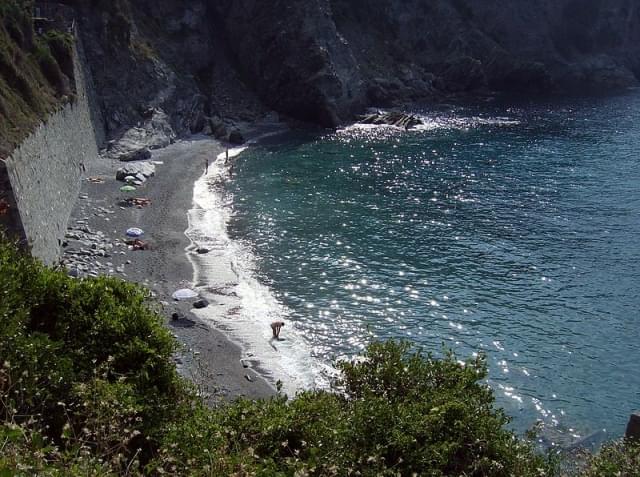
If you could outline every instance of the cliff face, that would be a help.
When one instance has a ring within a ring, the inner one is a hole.
[[[640,4],[635,0],[275,0],[136,0],[98,1],[97,5],[80,0],[72,2],[82,13],[82,30],[111,135],[144,119],[149,106],[165,110],[176,133],[204,130],[222,136],[237,122],[250,120],[272,109],[290,117],[330,127],[347,120],[367,106],[385,106],[418,100],[436,100],[453,93],[498,91],[557,93],[581,91],[604,92],[636,85],[640,76]]]
[[[345,0],[333,0],[333,9],[338,28],[347,37],[366,75],[370,101],[396,99],[398,90],[409,97],[419,95],[426,83],[441,92],[462,92],[482,89],[521,92],[562,92],[568,90],[609,90],[637,84],[640,63],[640,44],[639,40],[640,12],[636,2],[625,0],[531,0],[526,1],[484,0],[443,0],[428,2],[421,0],[376,0],[368,3]]]
[[[269,106],[288,115],[304,120],[325,125],[335,125],[357,108],[363,106],[362,97],[363,85],[356,60],[347,42],[340,34],[333,19],[329,0],[294,1],[282,0],[267,2],[259,0],[228,0],[216,3],[215,11],[223,26],[231,52],[242,74]]]

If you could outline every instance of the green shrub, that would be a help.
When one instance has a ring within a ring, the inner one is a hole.
[[[431,476],[462,475],[518,476],[549,475],[554,471],[546,459],[536,454],[530,445],[518,439],[503,427],[508,421],[502,411],[494,409],[492,392],[480,380],[486,375],[486,367],[482,359],[460,365],[450,353],[442,360],[411,351],[409,344],[392,342],[371,344],[361,360],[338,365],[343,374],[341,384],[346,394],[317,391],[304,392],[289,400],[283,397],[257,402],[242,400],[214,411],[199,410],[192,419],[176,422],[168,430],[160,458],[152,464],[179,474],[191,473],[198,468],[205,475],[227,475],[244,472],[252,475],[301,475],[334,476],[420,475]]]
[[[91,432],[94,451],[107,458],[105,448],[119,447],[124,459],[138,449],[120,443],[130,443],[126,436],[144,434],[146,439],[141,451],[147,455],[154,446],[150,442],[181,401],[192,399],[190,392],[178,377],[172,359],[175,342],[161,323],[160,317],[147,307],[147,293],[135,285],[111,278],[78,281],[67,277],[64,271],[47,269],[38,262],[17,252],[12,246],[4,244],[0,246],[0,316],[2,323],[0,331],[0,416],[7,422],[21,425],[28,422],[57,444],[72,435],[74,445],[82,444],[86,438],[84,429],[95,429],[102,421],[106,426],[125,425],[127,430],[116,428],[112,434]]]
[[[585,467],[579,474],[582,477],[640,477],[640,442],[626,442],[623,440],[604,445],[598,454],[592,455],[588,457]]]
[[[13,94],[17,94],[21,99],[35,111],[42,112],[41,105],[38,101],[36,90],[25,74],[25,71],[21,70],[18,66],[22,59],[22,55],[19,51],[15,56],[11,56],[10,52],[4,51],[0,51],[0,76],[7,84],[11,89]]]
[[[61,70],[69,79],[73,79],[74,75],[73,64],[73,55],[74,39],[69,33],[51,30],[46,33],[43,39],[56,62]]]
[[[58,95],[63,96],[61,95],[69,94],[68,79],[64,74],[57,60],[55,59],[46,43],[37,43],[34,49],[34,55],[42,73],[46,79],[55,89]]]
[[[33,42],[32,7],[32,2],[21,0],[4,0],[0,5],[0,22],[9,34],[12,40],[20,47],[26,49],[31,49]]]
[[[73,280],[61,270],[50,270],[6,244],[0,244],[0,427],[0,475],[169,475],[354,476],[422,475],[427,476],[553,476],[554,468],[528,444],[504,428],[508,420],[502,411],[494,408],[493,393],[483,382],[487,369],[481,358],[461,364],[450,353],[440,360],[415,350],[407,343],[373,343],[360,360],[338,364],[343,377],[336,384],[342,392],[306,391],[290,399],[281,395],[268,400],[254,401],[243,399],[210,410],[178,375],[171,357],[176,345],[156,313],[150,309],[145,290],[113,278]]]

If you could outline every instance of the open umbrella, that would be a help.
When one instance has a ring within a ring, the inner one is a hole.
[[[136,227],[132,227],[132,228],[127,229],[126,234],[127,236],[132,237],[139,237],[143,235],[144,233],[145,232],[141,229]]]
[[[172,298],[179,301],[184,300],[192,299],[197,297],[198,293],[193,290],[189,289],[182,289],[175,291],[172,296]]]
[[[129,185],[125,185],[120,188],[120,191],[125,192],[132,192],[137,190],[136,187]]]

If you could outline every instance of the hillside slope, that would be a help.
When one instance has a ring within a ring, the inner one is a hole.
[[[33,26],[32,9],[29,2],[14,0],[3,0],[0,4],[0,158],[6,158],[16,145],[52,110],[60,103],[71,99],[73,92],[73,68],[71,56],[72,39],[66,34],[52,31],[42,36],[35,36]]]

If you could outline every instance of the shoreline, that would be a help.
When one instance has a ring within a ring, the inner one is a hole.
[[[231,238],[228,233],[229,218],[234,214],[230,208],[233,198],[225,186],[231,181],[230,170],[233,166],[233,159],[254,144],[259,144],[268,137],[286,132],[281,130],[256,137],[243,146],[229,150],[229,162],[225,161],[225,153],[221,153],[210,167],[208,173],[202,176],[194,183],[194,204],[188,214],[189,224],[186,234],[193,244],[187,251],[187,256],[194,269],[194,289],[204,298],[218,306],[193,310],[202,321],[212,323],[245,352],[242,362],[255,370],[272,385],[280,386],[283,393],[293,397],[299,390],[327,387],[326,366],[320,366],[311,357],[311,350],[296,328],[296,323],[287,319],[288,310],[276,300],[271,290],[255,278],[255,267],[257,256],[241,241]],[[284,336],[277,340],[273,340],[270,323],[280,320],[288,321]],[[205,254],[198,254],[197,250],[203,247],[209,251]]]
[[[203,176],[206,158],[211,166],[216,158],[227,149],[224,144],[208,137],[192,137],[177,142],[163,149],[154,150],[150,161],[155,162],[156,174],[132,193],[121,192],[119,188],[125,184],[115,179],[116,170],[128,164],[104,158],[92,165],[86,176],[97,181],[84,180],[69,222],[62,261],[76,276],[113,276],[141,284],[151,290],[167,328],[183,348],[176,354],[176,363],[181,374],[192,381],[206,400],[211,403],[239,397],[262,398],[274,396],[277,390],[244,357],[243,350],[212,320],[204,320],[192,311],[191,305],[194,300],[178,302],[170,297],[176,289],[194,287],[195,269],[188,255],[196,253],[194,242],[187,234],[189,227],[188,214],[194,203],[194,183]],[[151,245],[151,250],[132,251],[124,242],[126,229],[139,226],[145,232],[143,239]],[[128,197],[143,197],[151,200],[151,204],[142,208],[121,206],[120,201]],[[223,307],[218,300],[210,301],[208,311],[221,315]],[[175,320],[170,317],[177,312],[181,319]]]

